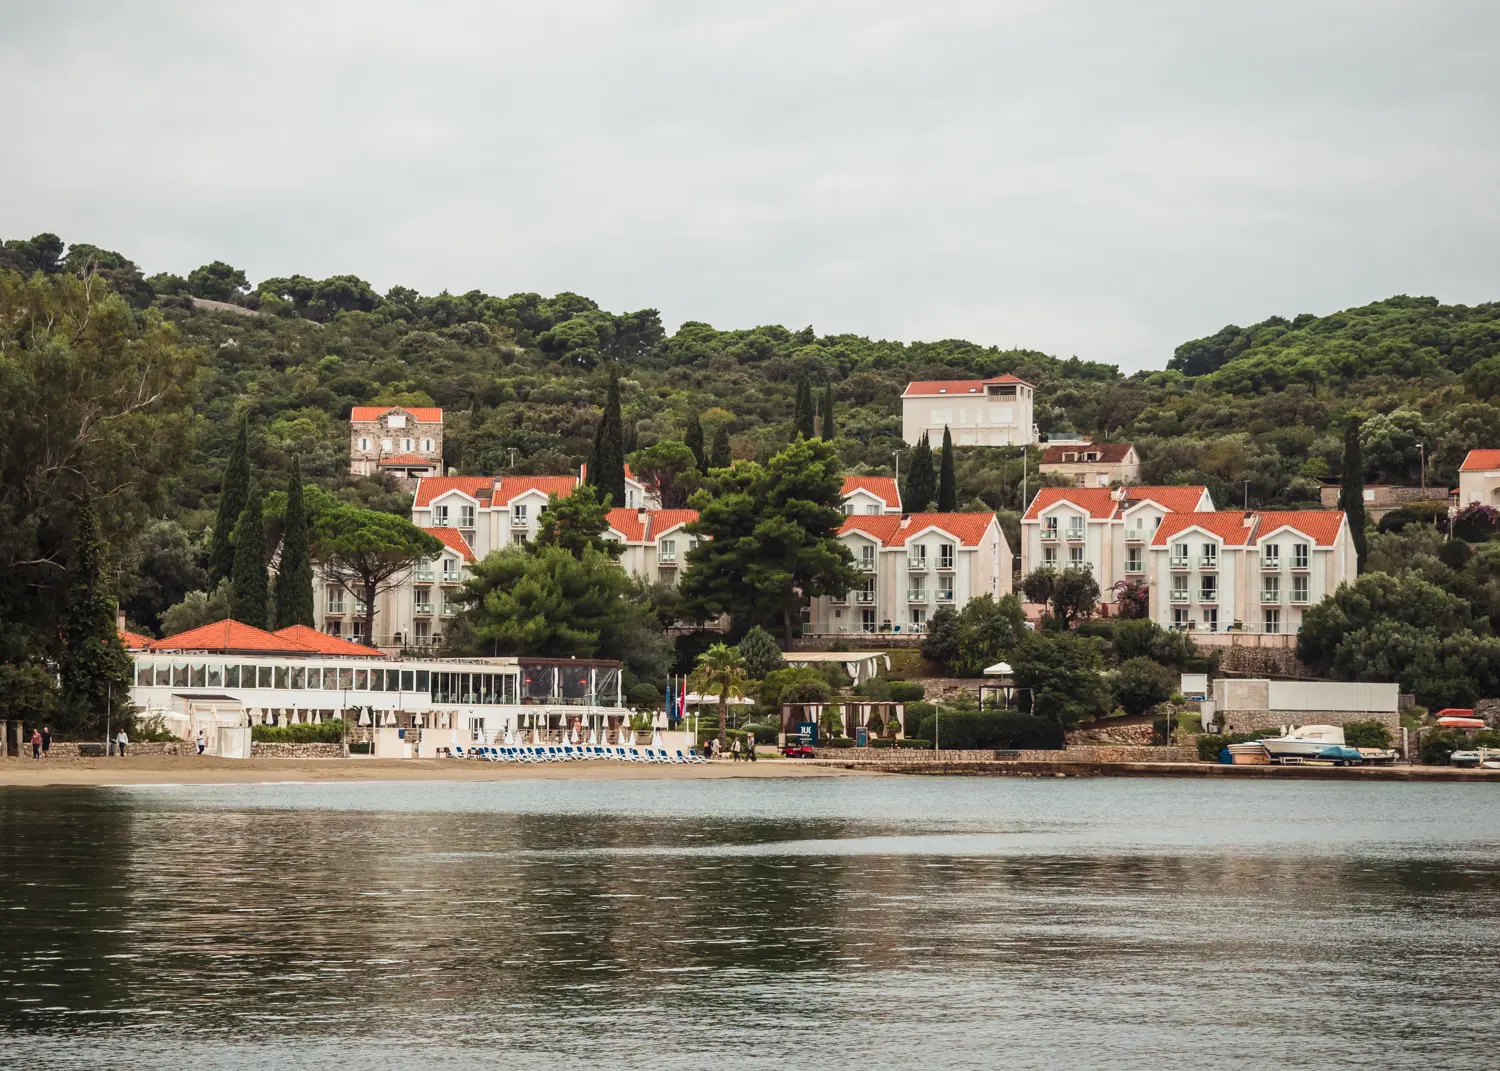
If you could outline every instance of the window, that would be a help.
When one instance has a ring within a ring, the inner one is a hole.
[[[425,621],[418,621],[414,623],[414,630],[415,646],[427,646],[430,641],[431,631],[431,626],[429,622]]]
[[[1078,540],[1083,538],[1084,534],[1084,522],[1082,517],[1071,517],[1069,520],[1067,536],[1071,540]]]
[[[1047,568],[1055,568],[1057,563],[1057,548],[1054,546],[1046,546],[1042,548],[1043,558],[1043,566]]]
[[[1043,519],[1042,539],[1056,539],[1058,535],[1058,520],[1056,516],[1050,516]]]
[[[322,688],[322,676],[323,672],[320,667],[308,667],[306,676],[307,688],[315,690]]]
[[[938,549],[939,553],[938,569],[952,569],[954,566],[955,548],[953,544],[940,544]]]
[[[861,611],[861,630],[866,633],[875,633],[877,629],[876,618],[876,611],[873,609],[865,609]]]
[[[1296,603],[1305,603],[1309,601],[1309,579],[1307,575],[1295,575],[1292,579],[1292,601]]]
[[[852,503],[845,502],[842,507],[842,512],[845,516],[854,515],[855,509]]]
[[[1124,569],[1126,573],[1140,573],[1144,572],[1143,563],[1143,548],[1139,546],[1128,546],[1126,550]]]
[[[430,614],[432,611],[431,592],[431,588],[418,588],[414,590],[414,612],[418,614]]]
[[[360,451],[368,451],[370,448],[370,439],[366,437],[361,437],[358,441],[359,445],[358,447]]]
[[[1173,628],[1180,629],[1185,628],[1189,620],[1188,611],[1184,608],[1174,608],[1172,611],[1172,622]]]
[[[675,562],[677,557],[676,543],[675,539],[670,539],[664,538],[660,542],[659,560],[663,562]]]
[[[1269,608],[1264,611],[1264,632],[1271,634],[1276,634],[1280,633],[1280,609]]]
[[[525,504],[517,504],[512,507],[513,524],[522,525],[528,523],[528,506]]]
[[[908,596],[908,600],[913,602],[926,601],[926,591],[924,578],[919,576],[913,578],[909,581]]]
[[[1188,576],[1180,574],[1172,577],[1172,585],[1170,593],[1170,600],[1175,603],[1186,603],[1189,599]]]
[[[449,509],[447,505],[436,505],[433,509],[433,522],[435,527],[447,527],[449,524]]]
[[[858,591],[856,597],[858,602],[863,603],[873,603],[875,600],[875,580],[871,578],[865,580],[862,586]]]
[[[470,504],[462,504],[459,509],[459,526],[462,528],[472,529],[475,524],[475,507]]]
[[[413,440],[409,438],[402,439],[402,450],[405,452],[410,452],[413,448]]]
[[[1064,452],[1062,456],[1062,461],[1065,463],[1076,463],[1078,460],[1078,454],[1075,452]]]
[[[919,569],[925,569],[927,562],[926,551],[927,549],[925,544],[915,544],[908,547],[909,565],[910,568]]]
[[[444,592],[442,603],[442,616],[452,616],[456,610],[456,604],[451,593]]]
[[[860,547],[860,557],[858,562],[858,566],[861,570],[868,571],[873,571],[875,567],[875,556],[874,552],[875,548],[871,545],[866,544]]]
[[[351,639],[355,642],[359,642],[363,639],[364,625],[364,621],[360,618],[354,618],[351,622]]]
[[[1208,573],[1200,576],[1200,602],[1217,602],[1218,590],[1218,578],[1216,574]]]
[[[940,603],[951,604],[954,600],[954,577],[950,575],[943,575],[938,577],[937,598]]]
[[[344,614],[344,593],[342,588],[330,584],[326,591],[326,612],[330,614]]]
[[[865,511],[866,515],[880,515],[882,511],[882,507],[878,504],[866,505]]]
[[[910,618],[910,624],[915,628],[919,628],[925,625],[928,611],[924,608],[914,607],[909,610]]]
[[[1186,568],[1189,562],[1189,555],[1188,544],[1184,543],[1176,543],[1172,545],[1171,558],[1171,563],[1173,567],[1179,567]]]
[[[1069,548],[1069,568],[1081,568],[1085,567],[1083,547],[1074,546]]]
[[[1218,546],[1213,543],[1204,543],[1201,547],[1201,555],[1200,566],[1204,568],[1217,568],[1218,560]]]
[[[425,453],[430,453],[434,452],[434,440],[429,438],[421,440],[421,450]]]
[[[1295,569],[1307,569],[1309,566],[1309,544],[1301,543],[1293,545],[1293,560],[1292,567]]]
[[[458,562],[454,559],[445,557],[442,562],[442,581],[445,583],[454,583],[458,581],[459,577],[459,571]]]
[[[1263,578],[1261,598],[1263,602],[1280,602],[1280,576],[1270,575]]]
[[[270,666],[259,666],[257,671],[258,683],[259,688],[269,689],[274,687],[274,667]]]
[[[1280,567],[1280,548],[1279,544],[1267,544],[1262,549],[1262,568],[1275,569]]]
[[[326,628],[327,633],[332,636],[337,638],[342,636],[342,621],[334,620],[327,623]]]
[[[1085,488],[1089,486],[1088,475],[1086,474],[1077,474],[1075,477],[1075,486],[1079,488]]]

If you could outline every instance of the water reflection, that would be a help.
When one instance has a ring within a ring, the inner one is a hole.
[[[800,1066],[1199,1067],[1218,1062],[1311,1068],[1341,1061],[1475,1067],[1489,1062],[1487,1014],[1474,996],[1495,986],[1499,809],[1464,786],[1302,786],[1256,795],[1257,786],[1105,781],[1051,785],[897,779],[806,783],[450,786],[275,786],[188,790],[0,792],[0,980],[0,1054],[8,1066],[489,1066],[499,1054],[512,1066]]]

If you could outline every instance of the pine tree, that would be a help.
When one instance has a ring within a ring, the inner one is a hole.
[[[625,459],[618,373],[612,366],[608,392],[589,463],[587,482],[598,490],[601,500],[608,495],[610,507],[623,505],[625,501],[625,482],[624,473]]]
[[[815,437],[815,420],[814,405],[808,380],[804,377],[798,380],[794,409],[794,436],[798,435],[810,441]]]
[[[934,497],[935,481],[932,464],[932,453],[926,432],[912,449],[905,486],[902,490],[903,506],[908,513],[924,512]]]
[[[1360,437],[1361,422],[1356,418],[1350,418],[1345,429],[1343,467],[1340,495],[1340,507],[1345,514],[1356,555],[1358,573],[1364,573],[1367,553],[1365,525],[1366,519],[1364,500],[1364,467]]]
[[[956,508],[956,484],[953,446],[950,429],[946,425],[941,449],[937,498],[937,508],[939,512],[953,512]]]
[[[106,548],[93,507],[85,504],[78,512],[70,562],[69,587],[62,625],[63,650],[59,665],[67,729],[76,732],[105,729],[107,709],[114,719],[129,706],[130,663],[117,630],[117,603],[110,593],[106,579]]]
[[[265,552],[262,499],[258,488],[253,487],[235,530],[233,566],[231,576],[231,613],[235,620],[263,629],[267,626],[268,573]]]
[[[231,448],[220,490],[219,512],[214,526],[209,557],[210,588],[231,574],[234,560],[233,532],[246,503],[250,488],[250,467],[248,455],[248,419],[242,415],[235,443]]]
[[[287,502],[279,566],[275,583],[275,625],[280,628],[301,624],[311,627],[315,625],[312,564],[310,558],[310,532],[305,507],[299,459],[294,456],[287,489]]]
[[[690,415],[684,435],[683,441],[692,451],[696,459],[699,471],[706,474],[709,469],[709,461],[705,448],[704,433],[699,416],[695,411]]]
[[[834,394],[833,385],[831,381],[826,385],[822,405],[821,438],[826,441],[834,440],[836,433],[836,428],[834,406]]]
[[[726,424],[720,424],[715,433],[709,455],[709,465],[711,469],[727,468],[731,465],[733,460],[728,430]]]

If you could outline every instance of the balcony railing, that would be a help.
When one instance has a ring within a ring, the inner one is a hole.
[[[1190,568],[1191,559],[1187,557],[1172,557],[1170,564],[1171,569],[1176,570],[1185,570]]]
[[[1260,566],[1262,570],[1268,570],[1279,571],[1281,568],[1281,562],[1279,558],[1262,558]]]
[[[1070,528],[1067,532],[1067,539],[1070,541],[1082,541],[1085,537],[1084,529],[1080,528]]]
[[[677,564],[677,559],[675,554],[658,558],[658,564],[662,566],[675,568]]]
[[[908,557],[908,571],[926,571],[928,567],[928,560],[924,557]]]
[[[875,600],[875,593],[871,591],[866,591],[862,590],[855,593],[855,598],[857,603],[862,604],[872,604]]]
[[[1281,600],[1281,593],[1279,589],[1263,589],[1260,593],[1260,601],[1263,603],[1279,603]]]
[[[1306,604],[1309,600],[1309,591],[1305,588],[1299,589],[1295,587],[1291,590],[1290,601],[1295,604]]]
[[[908,602],[926,602],[928,598],[927,589],[908,589],[907,598]]]
[[[954,591],[939,589],[936,594],[936,601],[940,603],[952,603],[954,600]]]
[[[1124,566],[1124,571],[1128,574],[1138,574],[1144,572],[1144,563],[1140,560],[1136,560],[1126,559]]]
[[[1150,533],[1144,530],[1127,530],[1125,536],[1126,543],[1136,543],[1145,542],[1149,539]]]
[[[947,557],[939,557],[937,567],[939,571],[952,571],[955,567],[954,559],[951,556]]]
[[[418,568],[414,573],[413,581],[430,583],[434,581],[435,576],[434,571],[430,568]]]
[[[515,517],[510,520],[510,528],[526,528],[529,526],[527,518],[523,517]]]
[[[861,558],[856,560],[856,569],[867,572],[874,571],[875,567],[875,561],[873,557],[867,558]]]
[[[845,605],[848,601],[848,595],[844,593],[840,593],[830,596],[830,603],[837,605]]]
[[[1304,572],[1310,570],[1310,562],[1306,559],[1295,559],[1294,557],[1291,567],[1293,571]]]
[[[1203,588],[1199,590],[1198,599],[1199,603],[1217,603],[1219,593],[1217,588],[1210,589],[1208,588]]]
[[[418,603],[414,605],[413,614],[421,616],[430,616],[433,612],[433,604],[429,603]]]
[[[1198,560],[1199,569],[1216,570],[1219,568],[1219,559],[1217,555],[1212,556],[1201,556]]]
[[[328,603],[325,612],[328,615],[343,615],[345,612],[345,604],[341,602],[336,603]]]
[[[1170,601],[1173,603],[1187,603],[1190,599],[1190,592],[1186,589],[1172,589],[1170,592]]]
[[[1060,537],[1056,528],[1051,529],[1043,529],[1040,536],[1041,540],[1045,542],[1050,542],[1055,541]]]

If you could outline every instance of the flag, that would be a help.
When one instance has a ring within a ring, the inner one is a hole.
[[[675,709],[674,690],[674,682],[673,678],[669,676],[666,689],[666,709],[669,721],[669,725]]]
[[[678,695],[678,714],[679,720],[686,718],[686,706],[687,684],[685,675],[682,680],[682,686]]]

